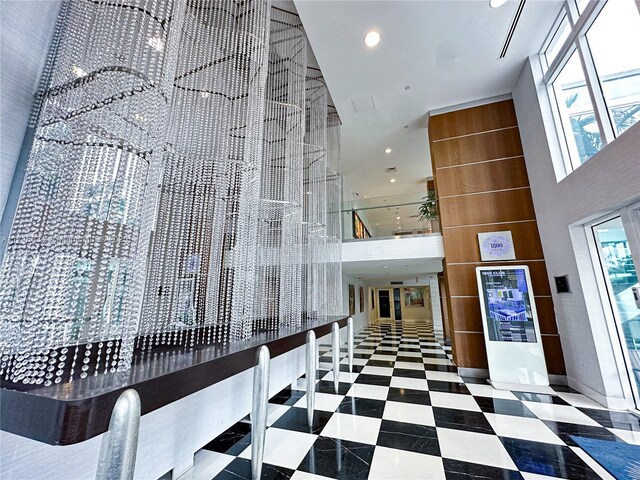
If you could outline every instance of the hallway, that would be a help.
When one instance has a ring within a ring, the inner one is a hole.
[[[413,323],[372,325],[355,336],[354,374],[349,375],[346,360],[342,361],[339,394],[334,394],[332,373],[327,370],[332,354],[325,348],[321,349],[321,368],[318,379],[314,428],[307,427],[303,379],[292,389],[285,389],[271,399],[262,479],[311,479],[334,478],[360,480],[369,479],[539,479],[559,478],[580,479],[613,478],[572,441],[571,434],[640,444],[640,419],[626,413],[609,411],[567,387],[554,387],[557,396],[495,390],[483,380],[459,377],[448,350],[437,341],[430,325]],[[250,478],[250,425],[247,418],[235,425],[196,454],[194,468],[180,479],[201,480]]]

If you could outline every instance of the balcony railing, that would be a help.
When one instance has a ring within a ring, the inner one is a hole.
[[[342,208],[343,236],[344,240],[375,238],[384,238],[413,235],[439,233],[440,229],[439,218],[436,216],[430,219],[421,218],[419,210],[421,205],[425,202],[426,191],[408,194],[357,199],[343,202]]]

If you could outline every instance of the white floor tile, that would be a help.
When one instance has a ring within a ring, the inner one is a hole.
[[[392,376],[393,372],[393,368],[387,367],[365,366],[361,372],[359,373],[366,374],[375,375],[388,376]]]
[[[316,410],[331,412],[335,412],[338,406],[343,400],[344,396],[317,392],[315,394],[315,402],[314,406]],[[293,405],[294,407],[307,409],[306,400],[306,395],[305,395]]]
[[[209,480],[213,478],[217,475],[228,465],[235,459],[235,456],[220,453],[202,449],[195,453],[193,467],[179,478],[178,480]]]
[[[481,412],[481,410],[474,398],[470,395],[431,391],[430,396],[432,406],[462,410]]]
[[[264,462],[267,463],[295,470],[307,454],[313,444],[316,440],[317,436],[311,434],[281,429],[271,427],[267,429],[265,442],[264,457]],[[249,459],[251,458],[251,446],[248,446],[238,457]]]
[[[362,366],[366,365],[368,361],[367,359],[355,358],[353,360],[353,365]],[[348,358],[346,358],[340,361],[341,364],[348,364]]]
[[[426,364],[441,365],[453,365],[453,364],[450,359],[444,358],[431,358],[425,357],[422,361]]]
[[[378,353],[380,354],[380,353],[384,354],[384,352],[392,352],[395,356],[395,354],[397,351],[397,347],[383,346],[379,346],[377,349]]]
[[[393,479],[414,480],[414,479],[445,480],[445,476],[442,459],[439,457],[395,449],[377,446],[375,450],[368,479],[371,480],[388,480]]]
[[[466,385],[472,395],[476,396],[496,398],[501,399],[518,400],[516,396],[512,392],[504,390],[499,390],[494,388],[490,385],[480,384],[474,384],[468,383]]]
[[[390,361],[395,361],[396,357],[396,355],[378,354],[375,354],[371,355],[370,360]]]
[[[383,419],[401,422],[417,424],[431,426],[435,426],[435,422],[432,407],[423,405],[389,401],[385,404],[385,409],[383,415]]]
[[[640,445],[640,431],[633,431],[625,430],[621,429],[609,428],[610,431],[620,438],[626,442],[631,444]]]
[[[497,436],[472,432],[442,428],[437,428],[437,432],[442,456],[446,458],[487,465],[514,470],[518,470],[513,461]]]
[[[559,478],[561,477],[556,477],[541,475],[533,473],[524,472],[520,472],[524,479],[525,480],[557,480],[555,479],[563,480]]]
[[[572,450],[595,472],[604,480],[616,480],[613,476],[609,474],[607,470],[605,469],[596,461],[583,450],[578,447],[570,446],[571,450]]]
[[[395,368],[422,371],[424,370],[424,365],[423,363],[413,362],[407,362],[397,361],[395,364]]]
[[[523,403],[540,419],[560,422],[581,424],[582,425],[599,426],[599,424],[585,414],[581,412],[574,407],[570,406],[551,404],[536,402],[524,401]]]
[[[334,438],[375,445],[381,424],[381,419],[367,417],[347,414],[336,413],[331,418],[321,433],[322,436]]]
[[[398,352],[398,356],[410,357],[417,358],[422,358],[422,353],[419,351],[412,351],[408,352]]]
[[[297,470],[298,471],[295,471],[291,478],[291,480],[334,480],[327,477],[322,476],[309,473]]]
[[[358,347],[359,348],[354,348],[354,353],[369,355],[370,355],[374,354],[375,350],[375,349],[368,348],[364,348]]]
[[[426,375],[428,380],[443,381],[462,383],[463,382],[461,377],[454,373],[448,372],[430,371],[426,371]]]
[[[338,378],[339,382],[344,383],[353,383],[359,374],[339,371],[338,374]],[[333,382],[334,380],[334,372],[330,371],[321,379],[323,380]]]
[[[392,387],[428,391],[428,384],[426,380],[420,379],[400,377],[392,377],[390,385]]]
[[[606,410],[606,408],[588,397],[584,395],[575,393],[570,393],[558,392],[557,395],[564,400],[570,404],[575,407],[585,408],[598,409]]]
[[[514,438],[558,445],[565,445],[565,443],[539,419],[488,413],[484,414],[495,432],[499,436]]]
[[[366,398],[380,400],[386,400],[389,392],[389,387],[382,386],[376,385],[362,384],[354,383],[351,388],[347,394],[349,396],[360,398]]]

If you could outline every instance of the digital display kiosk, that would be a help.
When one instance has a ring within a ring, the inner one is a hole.
[[[529,271],[528,266],[494,266],[490,267],[477,267],[476,271],[491,383],[497,388],[534,391],[531,386],[548,387],[549,383]]]

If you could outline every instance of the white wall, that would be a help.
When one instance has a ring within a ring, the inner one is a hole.
[[[33,0],[29,1],[1,0],[0,6],[0,92],[0,219],[4,210],[14,174],[41,74],[47,55],[62,0]]]
[[[355,315],[353,315],[354,323],[354,331],[357,331],[368,324],[369,310],[371,309],[370,300],[368,293],[368,286],[366,282],[354,276],[343,274],[343,310],[346,317],[349,313],[349,284],[354,285],[355,289]],[[365,307],[363,312],[359,312],[360,298],[360,289],[361,285],[364,289]]]
[[[537,56],[532,56],[526,64],[515,87],[513,94],[535,209],[550,282],[553,286],[553,276],[568,274],[573,294],[553,294],[558,327],[566,363],[569,385],[602,403],[615,408],[625,408],[633,406],[627,378],[620,375],[624,370],[619,343],[606,317],[607,311],[596,282],[596,275],[588,248],[588,240],[583,225],[593,219],[640,199],[640,125],[634,126],[575,171],[557,183],[553,163],[560,163],[559,141],[554,128],[545,129],[545,124],[552,126],[552,115]]]

